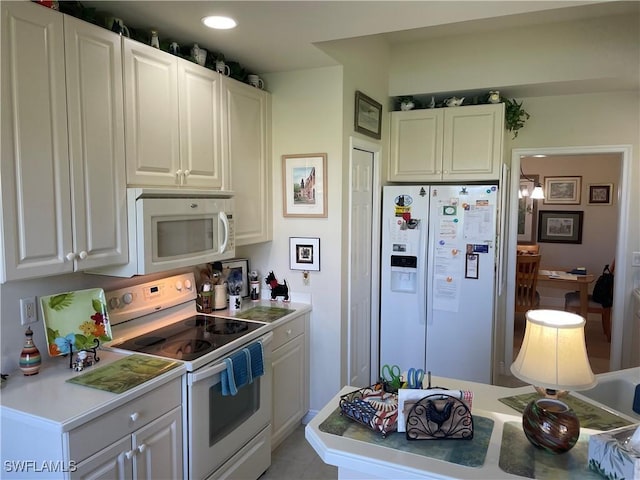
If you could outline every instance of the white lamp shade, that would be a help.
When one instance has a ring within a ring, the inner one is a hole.
[[[597,383],[590,366],[587,354],[584,336],[584,326],[586,322],[583,317],[572,313],[555,310],[531,310],[526,313],[526,328],[522,346],[515,361],[511,366],[511,372],[518,378],[535,386],[556,390],[583,390],[591,388]]]
[[[540,184],[537,184],[534,188],[531,194],[531,198],[534,199],[544,199],[544,193],[542,188]]]

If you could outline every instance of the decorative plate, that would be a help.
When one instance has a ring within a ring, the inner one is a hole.
[[[54,295],[41,297],[40,300],[48,347],[49,355],[54,356],[64,355],[84,349],[89,349],[98,346],[97,340],[102,343],[112,339],[111,327],[109,322],[104,291],[98,288],[62,293]]]

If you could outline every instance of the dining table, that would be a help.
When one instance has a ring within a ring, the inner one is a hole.
[[[589,295],[589,286],[595,279],[594,274],[575,274],[569,273],[571,269],[540,267],[537,279],[538,283],[543,283],[548,287],[575,291],[579,291],[580,297],[580,315],[586,320],[588,315]]]

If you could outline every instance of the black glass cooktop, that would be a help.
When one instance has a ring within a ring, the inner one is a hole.
[[[256,329],[260,328],[263,324],[239,320],[203,315],[196,315],[191,317],[130,339],[124,342],[110,345],[115,348],[157,355],[169,358],[189,361],[200,357],[237,339]]]

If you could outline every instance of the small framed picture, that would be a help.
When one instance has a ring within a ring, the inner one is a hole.
[[[222,266],[222,272],[223,278],[228,278],[231,274],[233,272],[242,279],[242,286],[240,290],[240,296],[245,297],[249,295],[248,263],[248,259],[238,258],[239,259],[224,260],[221,262]]]
[[[320,239],[312,237],[290,237],[290,270],[319,271],[320,269]]]
[[[613,184],[591,184],[588,186],[589,190],[589,199],[588,203],[591,205],[612,205],[612,198]]]
[[[546,211],[539,211],[538,230],[538,242],[555,243],[582,244],[583,215],[583,211],[554,211],[548,210]]]
[[[354,125],[355,131],[377,139],[381,139],[382,109],[382,105],[360,91],[356,91],[355,98],[355,114]]]
[[[283,181],[283,217],[327,217],[327,153],[317,153],[315,154],[282,155]]]
[[[581,176],[562,176],[560,177],[545,177],[544,204],[572,204],[579,205],[581,202],[580,198],[581,188]]]

